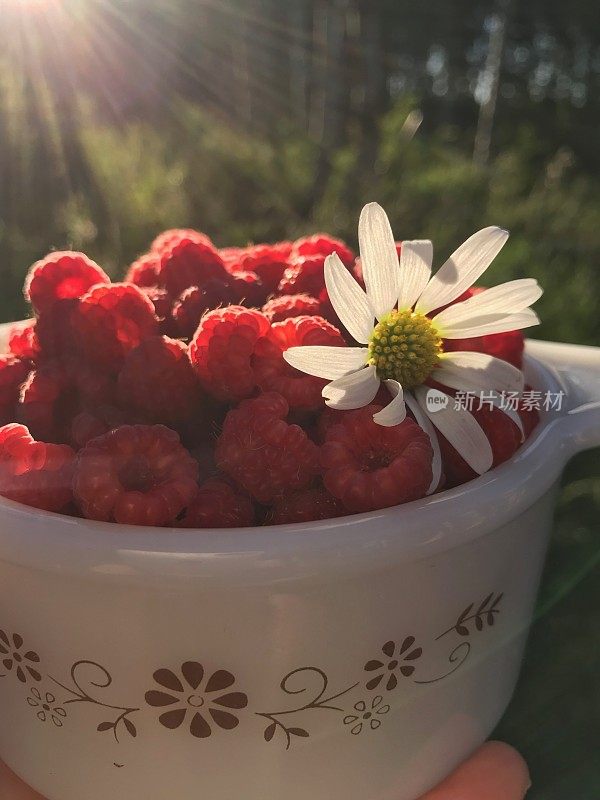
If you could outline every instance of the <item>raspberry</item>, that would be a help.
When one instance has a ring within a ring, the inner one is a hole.
[[[287,257],[282,255],[277,246],[265,245],[256,245],[246,249],[238,261],[235,268],[256,273],[260,279],[264,288],[265,298],[275,290],[287,266]]]
[[[207,235],[192,229],[169,229],[158,235],[153,241],[150,250],[161,255],[170,250],[176,244],[184,239],[204,245],[212,246],[212,242]]]
[[[326,439],[321,448],[321,464],[324,470],[323,481],[326,488],[333,496],[339,499],[348,511],[355,513],[379,509],[418,499],[425,496],[432,479],[432,448],[427,434],[411,419],[404,420],[401,424],[387,428],[374,423],[373,416],[381,407],[374,404],[341,414],[340,422],[330,426],[325,435]]]
[[[328,519],[342,516],[346,513],[341,503],[321,487],[304,489],[292,494],[282,496],[276,500],[268,517],[270,524],[283,524],[307,522],[317,520]]]
[[[346,346],[343,338],[338,330],[321,317],[302,316],[292,318],[273,324],[265,339],[257,344],[254,360],[254,372],[257,383],[263,391],[275,391],[284,396],[290,407],[294,409],[317,410],[325,405],[321,393],[327,381],[307,374],[295,369],[284,360],[282,353],[290,347],[307,345]]]
[[[163,526],[176,523],[178,517],[190,503],[197,490],[198,466],[190,454],[181,444],[176,432],[164,426],[124,425],[92,440],[79,452],[75,466],[73,484],[75,500],[85,517],[98,520],[140,525]]]
[[[348,267],[351,267],[355,260],[355,255],[347,245],[341,240],[330,236],[324,233],[320,233],[302,238],[295,241],[291,253],[291,257],[306,256],[311,257],[316,256],[320,256],[324,257],[336,251],[342,262]]]
[[[69,359],[61,361],[49,361],[37,366],[30,374],[22,386],[16,412],[18,420],[27,426],[35,438],[48,442],[64,443],[70,440],[71,418],[82,409],[89,409],[112,403],[116,394],[114,378],[107,373],[77,359]]]
[[[160,333],[164,335],[176,337],[179,336],[179,332],[178,327],[173,317],[173,302],[168,292],[164,289],[154,286],[143,288],[144,293],[150,299],[153,304],[155,313],[158,320]]]
[[[113,406],[98,405],[93,411],[82,411],[73,417],[70,428],[70,440],[74,447],[78,450],[85,446],[89,441],[131,421],[123,411]]]
[[[463,351],[474,351],[488,354],[504,360],[521,370],[523,362],[524,338],[521,330],[492,334],[466,339],[457,339],[443,340],[443,348],[446,352]]]
[[[217,442],[215,453],[217,467],[229,475],[261,503],[268,503],[280,495],[307,487],[319,472],[318,449],[299,426],[284,422],[288,412],[288,405],[283,396],[270,392],[251,400],[244,401],[226,416],[222,433]]]
[[[64,432],[65,419],[69,416],[73,409],[71,403],[62,402],[67,382],[65,371],[61,366],[55,363],[50,363],[42,366],[30,373],[26,381],[22,386],[16,412],[17,419],[25,424],[35,438],[47,442],[64,442],[66,438]]]
[[[219,253],[225,264],[228,271],[230,267],[235,267],[246,252],[248,248],[234,247],[227,247],[225,248],[220,248]]]
[[[320,299],[321,293],[325,290],[324,267],[325,255],[315,255],[313,256],[301,256],[294,259],[286,269],[277,287],[277,294],[286,295],[303,293]]]
[[[17,323],[10,328],[8,338],[8,348],[10,353],[20,358],[35,361],[40,353],[40,345],[36,331],[36,319],[31,319],[21,323]]]
[[[190,505],[180,524],[187,528],[219,528],[244,527],[253,525],[255,521],[254,507],[250,498],[237,492],[228,484],[221,480],[211,479],[201,485],[195,498]]]
[[[283,259],[287,259],[290,257],[292,250],[294,246],[294,242],[287,240],[283,240],[269,245],[274,254],[276,253],[279,257]]]
[[[52,511],[61,511],[72,501],[71,479],[75,453],[69,446],[52,444],[35,441],[25,426],[13,423],[0,428],[0,494],[8,498],[36,508]]]
[[[127,353],[145,339],[158,333],[158,324],[153,304],[143,291],[133,284],[118,283],[116,284],[96,286],[81,298],[73,322],[82,352],[90,362],[115,371],[119,369]]]
[[[249,307],[258,307],[262,305],[266,297],[267,293],[262,281],[260,277],[253,271],[231,271],[230,278],[234,298],[233,303],[240,304]]]
[[[141,287],[152,287],[157,285],[161,260],[159,254],[152,252],[141,256],[131,264],[125,276],[125,282],[129,282]]]
[[[3,425],[14,420],[15,406],[18,400],[21,386],[26,379],[29,373],[30,367],[26,362],[12,355],[0,355],[0,424]]]
[[[187,338],[192,338],[198,326],[203,313],[208,309],[211,301],[207,295],[210,293],[210,281],[208,281],[208,289],[203,290],[196,286],[190,287],[183,292],[173,305],[173,316],[180,336]],[[216,307],[220,303],[215,303]],[[220,286],[220,282],[216,283]]]
[[[166,287],[172,297],[176,297],[190,287],[204,285],[209,279],[216,279],[226,282],[228,275],[221,257],[216,249],[209,240],[203,241],[198,241],[187,238],[178,239],[169,249],[162,251],[161,263],[159,277],[159,284]]]
[[[82,253],[64,251],[51,253],[43,259],[35,263],[30,269],[25,282],[24,293],[26,298],[38,313],[47,309],[58,300],[78,298],[84,294],[94,285],[100,283],[110,283],[110,279],[98,265]]]
[[[127,408],[141,415],[150,422],[163,422],[173,426],[183,422],[195,414],[201,417],[200,392],[199,381],[190,362],[186,345],[180,341],[163,336],[155,336],[145,340],[127,354],[118,377],[118,395],[120,403]]]
[[[190,344],[190,355],[191,361],[206,391],[214,397],[225,402],[236,402],[251,395],[257,387],[257,381],[254,373],[252,357],[258,344],[262,342],[270,327],[268,319],[259,311],[238,306],[230,306],[223,309],[216,309],[207,313],[202,319]]]
[[[471,412],[489,440],[493,454],[493,468],[509,459],[521,446],[521,434],[516,424],[501,409],[484,406],[480,409],[475,409]],[[438,438],[442,455],[443,469],[446,476],[446,487],[450,488],[464,483],[477,477],[477,473],[468,465],[457,451],[445,438],[442,434],[438,433]],[[539,418],[537,413],[534,409],[530,411],[519,410],[526,436],[533,430]]]
[[[488,354],[504,360],[521,370],[523,362],[524,338],[522,331],[518,330],[496,334],[492,334],[466,339],[452,339],[443,341],[443,347],[446,352],[465,351],[474,351]],[[486,290],[481,287],[472,287],[467,290],[453,303],[431,312],[430,316],[434,316],[450,305],[466,300]]]
[[[46,358],[58,358],[70,355],[76,351],[78,343],[78,337],[74,327],[80,303],[80,299],[66,299],[57,301],[51,306],[40,313],[36,323],[36,333],[42,355]]]
[[[173,309],[173,315],[180,335],[190,339],[194,335],[203,314],[207,311],[233,302],[233,292],[230,282],[217,279],[208,279],[202,287],[192,286],[185,290],[174,304]]]
[[[272,323],[282,321],[289,318],[307,315],[319,315],[321,306],[319,300],[306,294],[298,294],[294,295],[283,295],[279,297],[272,298],[263,306],[262,310]]]

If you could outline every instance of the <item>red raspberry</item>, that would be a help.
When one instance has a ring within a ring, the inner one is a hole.
[[[52,444],[35,441],[25,426],[13,423],[0,428],[0,494],[8,498],[36,508],[52,511],[62,511],[72,500],[71,480],[75,454],[69,446]]]
[[[271,244],[269,246],[273,252],[277,254],[280,258],[284,259],[288,259],[292,252],[294,246],[294,242],[287,240],[284,240]]]
[[[152,303],[143,291],[133,284],[117,283],[118,284],[96,286],[81,298],[73,323],[77,333],[80,347],[84,355],[90,362],[115,371],[119,369],[127,352],[139,345],[143,340],[158,333],[158,323]]]
[[[291,257],[306,256],[310,257],[317,256],[326,256],[336,252],[344,264],[349,268],[354,264],[355,256],[351,249],[341,240],[330,236],[324,233],[320,233],[302,238],[295,241],[291,253]]]
[[[47,442],[64,442],[66,438],[64,430],[65,420],[73,412],[72,397],[67,405],[65,394],[65,390],[68,385],[65,370],[58,363],[48,363],[31,372],[22,387],[16,411],[16,416],[19,421],[25,424],[35,439]]]
[[[277,246],[265,245],[256,245],[246,249],[237,263],[236,269],[254,272],[258,275],[264,288],[265,298],[275,290],[287,266],[287,257],[282,255]]]
[[[80,299],[66,299],[58,301],[40,313],[36,323],[36,332],[41,354],[45,358],[59,358],[72,355],[77,349],[79,338],[74,327],[80,303]]]
[[[173,525],[192,500],[197,490],[198,466],[190,454],[181,444],[176,432],[164,426],[125,425],[92,440],[79,452],[75,467],[73,483],[75,500],[85,517],[105,521],[113,521],[123,524],[158,526]]]
[[[230,267],[238,264],[240,260],[246,252],[248,248],[234,247],[228,247],[224,248],[220,248],[219,253],[229,271]]]
[[[30,374],[22,386],[16,412],[18,420],[26,424],[34,437],[42,441],[61,443],[71,441],[70,431],[72,417],[83,409],[94,409],[99,406],[110,404],[114,401],[116,390],[114,378],[105,372],[77,359],[69,359],[64,361],[49,361],[37,366]]]
[[[443,341],[443,347],[446,352],[463,351],[474,351],[488,354],[504,360],[521,369],[523,364],[524,338],[521,330],[488,335],[466,339],[449,339]]]
[[[488,354],[504,360],[521,369],[523,364],[524,338],[522,331],[518,330],[466,339],[451,339],[443,341],[443,347],[446,352],[465,351],[474,351]],[[429,316],[434,316],[449,306],[466,300],[486,290],[481,287],[472,287],[467,290],[454,302],[432,312]]]
[[[327,490],[335,497],[339,499],[348,511],[355,513],[379,509],[418,499],[425,496],[432,479],[432,463],[433,451],[427,434],[411,419],[404,420],[401,424],[391,427],[383,427],[374,422],[373,415],[382,408],[374,404],[342,414],[339,423],[328,428],[325,442],[321,448],[321,463],[324,471],[323,481]]]
[[[21,386],[26,379],[29,373],[30,367],[26,362],[12,355],[0,355],[0,425],[3,425],[14,420],[15,409],[19,396]]]
[[[38,313],[47,309],[59,300],[78,298],[84,294],[94,285],[100,283],[110,283],[110,278],[98,265],[82,253],[65,251],[51,253],[43,259],[35,263],[30,269],[25,282],[24,293],[26,298]]]
[[[157,285],[159,281],[159,274],[161,258],[156,252],[150,252],[141,256],[131,264],[125,276],[125,282],[129,282],[141,287],[152,287]]]
[[[289,318],[307,315],[320,315],[320,311],[321,305],[319,300],[306,294],[298,294],[294,295],[285,295],[273,298],[266,303],[262,308],[263,312],[269,319],[272,323],[282,321]]]
[[[189,339],[193,337],[202,316],[209,307],[211,300],[208,295],[210,294],[211,283],[209,280],[207,289],[203,290],[196,286],[190,287],[183,292],[173,305],[173,317],[178,328],[179,335]],[[220,286],[220,282],[216,281],[217,285]],[[218,301],[214,306],[215,307],[219,305]]]
[[[321,294],[325,289],[324,268],[325,255],[316,255],[312,256],[301,256],[292,260],[286,269],[277,287],[277,295],[287,295],[303,293],[319,299]]]
[[[268,518],[271,524],[285,524],[306,522],[333,518],[342,516],[346,513],[340,502],[322,487],[304,489],[292,494],[285,495],[277,499]]]
[[[204,313],[230,304],[250,306],[261,304],[263,295],[262,285],[259,278],[253,273],[247,272],[233,272],[223,279],[210,278],[200,286],[191,287],[185,290],[174,304],[173,313],[180,335],[189,338],[193,336]]]
[[[208,279],[202,287],[192,286],[185,290],[174,304],[173,309],[173,315],[180,336],[187,338],[192,338],[203,315],[206,311],[231,304],[233,300],[233,292],[230,282],[217,279]]]
[[[153,304],[156,316],[158,320],[160,333],[168,336],[179,337],[179,329],[173,317],[173,302],[168,292],[164,289],[154,286],[142,288],[144,292]]]
[[[185,421],[193,415],[201,416],[200,391],[199,381],[189,359],[187,346],[183,342],[163,336],[155,336],[145,340],[127,354],[118,378],[118,396],[121,404],[139,414],[150,422],[163,422],[170,425],[176,425]]]
[[[281,395],[270,392],[251,400],[243,401],[238,407],[227,414],[215,451],[217,466],[262,503],[268,503],[281,494],[295,491],[308,486],[319,472],[318,449],[299,426],[285,423],[289,405]]]
[[[349,412],[342,411],[329,407],[325,407],[318,417],[316,423],[316,428],[314,438],[320,444],[324,443],[328,430],[333,426],[340,422],[340,415],[344,415]],[[376,396],[374,403],[379,404],[380,400]],[[386,401],[389,402],[389,392]]]
[[[176,297],[190,287],[195,286],[201,286],[211,279],[215,279],[226,282],[228,276],[223,260],[216,249],[209,240],[201,242],[186,238],[179,239],[168,249],[162,251],[159,279],[160,285],[165,286],[172,297]]]
[[[8,339],[8,348],[10,353],[20,358],[35,361],[38,357],[40,353],[40,345],[36,331],[36,319],[31,319],[21,323],[17,323],[10,328]]]
[[[260,277],[253,271],[231,271],[230,278],[234,298],[233,302],[248,307],[260,307],[263,303],[267,294],[266,290]]]
[[[75,358],[63,361],[66,378],[71,391],[76,392],[81,407],[93,408],[99,405],[113,404],[116,399],[116,377],[109,371],[99,369],[96,365],[88,363],[79,358]]]
[[[201,485],[195,498],[190,505],[180,524],[186,528],[223,528],[252,526],[255,521],[254,507],[250,497],[237,492],[228,484],[221,480],[211,479]]]
[[[70,440],[73,446],[78,450],[85,446],[89,441],[116,428],[131,422],[123,410],[110,405],[97,405],[93,411],[85,410],[73,417],[70,428]]]
[[[521,446],[521,434],[517,426],[501,409],[485,406],[480,409],[475,409],[471,412],[485,433],[491,445],[493,454],[493,468],[509,459]],[[468,465],[452,445],[438,431],[438,438],[442,454],[443,470],[446,476],[446,487],[450,488],[464,483],[477,477],[477,473]],[[528,411],[518,411],[527,437],[540,419],[536,409]]]
[[[257,347],[270,329],[268,319],[259,311],[238,306],[230,306],[223,309],[218,309],[208,312],[202,319],[190,344],[190,355],[191,361],[206,391],[214,397],[225,402],[236,402],[251,395],[257,387],[257,382],[253,367],[253,355]]]
[[[346,343],[338,330],[321,317],[302,316],[292,318],[273,324],[265,339],[257,344],[254,359],[254,372],[257,383],[263,391],[275,391],[284,396],[290,407],[294,409],[316,410],[325,406],[321,392],[327,381],[307,374],[295,369],[284,360],[283,352],[293,346],[310,346],[319,345],[344,347]]]
[[[207,235],[192,229],[169,229],[158,235],[153,241],[150,248],[152,252],[162,254],[170,250],[176,244],[184,239],[198,243],[202,245],[208,245],[212,246],[212,242]]]

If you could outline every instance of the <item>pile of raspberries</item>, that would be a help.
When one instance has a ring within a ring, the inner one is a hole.
[[[372,415],[390,399],[385,393],[366,408],[344,412],[327,409],[321,394],[325,381],[297,371],[283,360],[285,349],[300,345],[352,346],[329,301],[324,281],[324,259],[334,251],[361,282],[360,263],[346,243],[321,233],[292,242],[219,249],[201,232],[184,229],[164,231],[129,269],[123,282],[114,283],[96,263],[79,252],[53,252],[30,268],[23,291],[36,316],[11,328],[7,351],[0,360],[0,495],[36,508],[120,524],[198,528],[238,527],[312,521],[379,509],[424,497],[432,482],[432,448],[428,437],[410,416],[400,425],[386,429],[373,422]],[[512,420],[496,408],[473,412],[492,443],[496,465],[510,457],[520,444],[520,432]],[[517,332],[448,343],[454,349],[479,349],[521,366],[523,339]],[[438,489],[455,486],[475,476],[457,452],[442,437],[443,477]],[[528,433],[536,423],[533,413],[521,413]]]

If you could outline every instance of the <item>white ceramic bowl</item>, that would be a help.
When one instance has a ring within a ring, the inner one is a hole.
[[[193,532],[120,527],[36,511],[6,500],[0,501],[0,757],[27,782],[50,800],[198,800],[412,800],[438,781],[488,736],[506,707],[515,686],[547,546],[557,482],[566,459],[578,450],[600,444],[600,350],[533,342],[529,344],[528,376],[538,390],[566,391],[563,411],[548,413],[530,440],[509,462],[466,485],[401,507],[329,521],[255,529]]]

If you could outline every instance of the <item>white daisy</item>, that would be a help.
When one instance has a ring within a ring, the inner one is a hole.
[[[375,202],[364,207],[359,220],[358,236],[366,293],[359,285],[335,253],[325,261],[325,280],[329,296],[337,315],[352,337],[363,346],[343,348],[322,346],[291,347],[283,354],[287,362],[303,372],[332,381],[322,390],[328,406],[338,409],[356,409],[373,401],[383,381],[394,399],[373,417],[379,425],[392,426],[404,421],[407,405],[420,425],[429,434],[434,451],[434,473],[430,491],[437,489],[441,471],[440,451],[434,427],[438,429],[479,475],[491,468],[493,456],[489,441],[473,415],[450,400],[445,408],[432,411],[427,408],[425,382],[431,379],[451,389],[469,392],[520,392],[523,387],[523,373],[505,361],[486,354],[468,351],[444,352],[442,339],[462,339],[526,328],[540,323],[537,315],[528,307],[543,294],[535,279],[514,280],[495,287],[449,307],[430,318],[428,313],[454,302],[479,279],[506,242],[509,232],[492,225],[474,234],[452,254],[432,278],[431,271],[433,248],[429,240],[403,241],[399,260],[391,227],[385,211]],[[519,415],[503,408],[522,430]]]

